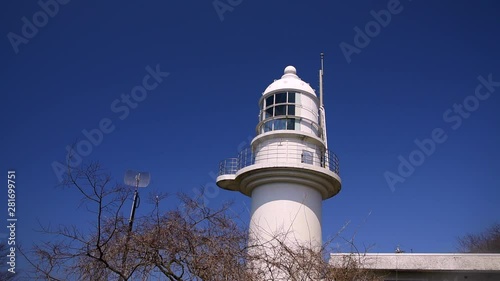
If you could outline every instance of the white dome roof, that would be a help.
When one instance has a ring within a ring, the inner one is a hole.
[[[275,81],[267,87],[263,94],[264,95],[270,92],[274,92],[278,90],[298,90],[303,92],[307,92],[315,95],[314,91],[309,84],[305,82],[298,77],[296,73],[297,73],[296,68],[292,66],[287,66],[284,70],[284,74],[280,79]]]

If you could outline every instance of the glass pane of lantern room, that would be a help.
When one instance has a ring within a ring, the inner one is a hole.
[[[264,117],[265,119],[269,118],[273,116],[273,111],[274,107],[271,107],[265,110],[265,117]]]
[[[277,119],[279,120],[274,120],[275,124],[274,122],[274,130],[285,130],[286,128],[286,120],[284,119]]]
[[[275,107],[275,116],[286,115],[286,105],[280,105]]]
[[[294,130],[295,128],[295,119],[286,119],[287,123],[287,130]]]
[[[286,103],[287,93],[280,93],[276,94],[276,104],[282,103]]]
[[[274,95],[271,95],[273,96],[268,96],[270,97],[266,98],[266,104],[265,106],[267,107],[274,104]]]
[[[295,106],[293,105],[289,105],[288,108],[288,115],[295,115]]]
[[[293,92],[288,92],[288,103],[295,103],[295,93]]]
[[[272,131],[272,124],[273,122],[271,121],[269,121],[265,123],[263,127],[264,131],[265,132]]]

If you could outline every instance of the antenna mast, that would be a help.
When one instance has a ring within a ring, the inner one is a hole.
[[[126,268],[127,261],[127,257],[129,248],[130,237],[132,233],[134,220],[135,216],[135,212],[139,205],[140,199],[138,191],[139,187],[147,187],[150,182],[150,173],[146,172],[140,172],[129,170],[127,170],[124,177],[124,181],[126,185],[135,187],[132,206],[129,220],[129,224],[122,258],[122,267]],[[120,281],[124,281],[124,279],[120,277]]]
[[[323,81],[324,63],[324,53],[321,53],[320,56],[321,63],[321,67],[319,71],[319,81],[320,99],[320,106],[322,107],[324,106],[323,99]]]
[[[321,133],[321,137],[323,140],[325,144],[325,148],[328,148],[327,138],[326,125],[326,121],[324,104],[323,95],[323,85],[324,63],[324,53],[320,53],[320,58],[321,66],[319,72],[319,97],[320,101],[319,112]]]

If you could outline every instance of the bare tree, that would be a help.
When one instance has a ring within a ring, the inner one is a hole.
[[[161,211],[160,204],[165,195],[157,194],[151,195],[152,201],[150,211],[134,220],[135,229],[130,233],[128,229],[128,220],[122,214],[132,192],[120,185],[112,183],[111,177],[95,162],[76,169],[68,169],[68,173],[64,182],[65,186],[75,189],[82,195],[81,206],[94,216],[93,223],[86,228],[81,225],[63,226],[55,228],[43,227],[42,232],[49,235],[49,241],[35,246],[28,252],[23,253],[34,268],[30,274],[31,279],[60,280],[149,280],[153,278],[164,280],[209,280],[213,281],[234,280],[375,280],[376,278],[361,268],[359,263],[353,260],[340,263],[330,263],[325,255],[326,246],[322,249],[312,249],[303,245],[292,245],[283,242],[285,233],[275,235],[270,241],[249,244],[247,228],[243,227],[238,215],[230,208],[231,204],[225,204],[218,208],[208,208],[202,201],[183,194],[178,195],[180,203],[179,207]]]
[[[468,234],[458,238],[458,246],[459,250],[463,252],[480,253],[500,253],[500,223],[495,223],[482,232],[477,234]]]

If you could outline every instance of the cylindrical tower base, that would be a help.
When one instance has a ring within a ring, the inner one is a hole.
[[[322,246],[321,217],[322,196],[317,190],[300,184],[288,182],[276,182],[264,184],[253,189],[252,194],[252,206],[250,226],[250,244],[257,244],[268,243],[275,239],[285,243],[290,246],[296,245],[304,246],[313,249],[318,249]]]

